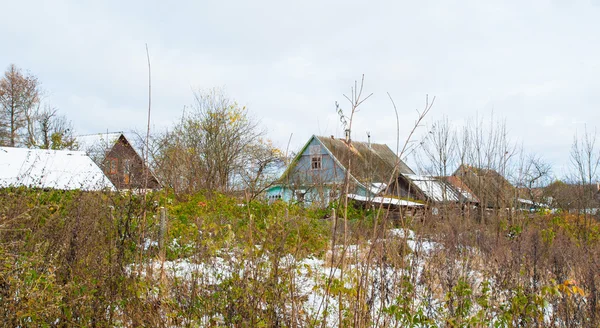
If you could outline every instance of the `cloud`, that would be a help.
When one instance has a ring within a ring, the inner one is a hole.
[[[291,148],[299,148],[311,134],[341,134],[342,130],[335,115],[335,100],[347,108],[343,98],[355,81],[365,74],[365,92],[375,93],[356,116],[355,134],[361,140],[369,130],[374,138],[393,145],[396,139],[395,115],[387,94],[391,93],[400,112],[401,137],[406,138],[426,95],[437,96],[436,103],[427,120],[431,122],[445,115],[452,121],[465,121],[476,114],[494,112],[505,119],[514,137],[561,162],[566,162],[571,137],[583,123],[594,124],[598,121],[597,78],[600,74],[600,38],[599,5],[583,1],[479,1],[410,3],[390,1],[320,1],[284,2],[272,0],[257,2],[233,1],[187,1],[175,3],[155,1],[107,1],[92,3],[61,0],[55,2],[15,1],[4,4],[3,11],[8,13],[0,23],[4,37],[0,65],[16,64],[38,75],[51,96],[49,100],[72,119],[77,129],[82,132],[143,128],[146,122],[148,78],[144,44],[148,42],[152,63],[153,127],[166,128],[181,115],[182,108],[192,102],[192,90],[221,87],[261,119],[275,143],[286,145],[290,134],[294,133]]]

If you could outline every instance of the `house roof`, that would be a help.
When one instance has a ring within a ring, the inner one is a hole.
[[[351,174],[362,183],[372,182],[387,183],[398,161],[398,169],[397,173],[408,174],[413,174],[415,173],[400,159],[396,155],[387,145],[374,143],[370,144],[366,142],[352,141],[350,146],[342,139],[319,136],[315,136],[337,160],[345,169],[350,158],[351,162]]]
[[[390,177],[397,163],[398,165],[397,175],[401,173],[414,174],[414,172],[401,160],[396,155],[387,145],[373,143],[369,146],[367,142],[352,141],[350,146],[342,139],[338,139],[331,137],[326,137],[313,135],[307,142],[287,167],[279,179],[280,183],[283,183],[297,163],[299,159],[309,146],[314,138],[318,140],[332,158],[342,169],[346,170],[348,159],[351,158],[351,179],[361,185],[366,189],[375,194],[385,190]]]
[[[431,176],[423,176],[411,174],[404,174],[403,176],[407,178],[412,184],[412,185],[420,190],[426,198],[434,202],[459,202],[462,200],[461,196],[453,186],[442,178]]]
[[[465,201],[472,203],[477,203],[480,201],[479,200],[466,184],[457,176],[446,176],[448,177],[443,177],[446,181],[452,185],[462,196]]]
[[[83,135],[77,136],[76,139],[79,146],[79,150],[83,151],[91,155],[97,154],[103,156],[104,156],[105,152],[111,148],[118,140],[122,133],[120,132],[112,132],[110,133],[102,133]]]
[[[138,142],[130,142],[137,136],[133,133],[113,132],[101,133],[76,136],[80,151],[81,150],[87,154],[97,163],[101,163],[104,159],[106,155],[118,141],[121,137],[126,144],[130,145],[139,158],[144,162],[143,151],[143,145]],[[160,185],[159,180],[150,168],[148,171],[151,177]]]
[[[459,177],[463,183],[467,185],[474,195],[478,198],[480,202],[485,202],[487,207],[501,207],[510,205],[515,196],[516,190],[512,185],[512,184],[496,171],[491,169],[483,169],[463,164],[457,169],[453,175]]]
[[[348,194],[348,198],[359,202],[376,204],[391,205],[403,207],[413,207],[420,208],[424,207],[424,204],[406,200],[389,197],[379,197],[381,196],[373,197],[367,197],[354,194]]]
[[[98,166],[82,151],[49,150],[0,147],[0,187],[23,186],[37,188],[48,188],[64,190],[80,189],[89,191],[106,189],[115,190],[113,185]]]
[[[79,146],[79,150],[84,151],[95,160],[97,159],[102,160],[104,157],[107,151],[111,149],[119,139],[122,136],[138,155],[142,159],[143,150],[140,144],[131,141],[135,139],[135,134],[120,132],[109,132],[107,133],[99,133],[77,136],[76,138]]]
[[[567,183],[560,181],[554,181],[554,182],[543,188],[542,197],[538,198],[538,201],[543,200],[551,203],[553,206],[566,209],[573,209],[581,207],[597,206],[592,204],[600,201],[600,187],[596,184],[581,184]]]

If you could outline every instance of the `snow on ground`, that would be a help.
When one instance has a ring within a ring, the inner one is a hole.
[[[398,295],[382,294],[388,286],[396,286],[407,277],[415,288],[415,296],[412,301],[414,307],[426,307],[429,316],[440,318],[443,310],[443,294],[435,296],[436,292],[421,283],[425,274],[431,274],[430,261],[443,249],[443,245],[417,236],[413,231],[406,229],[393,229],[388,231],[386,242],[405,242],[411,251],[405,257],[405,265],[403,269],[366,263],[365,259],[371,245],[348,245],[345,252],[347,260],[342,283],[349,288],[356,287],[363,273],[367,273],[370,283],[366,285],[369,290],[365,291],[371,298],[372,313],[375,318],[385,302],[385,306],[389,306]],[[311,257],[299,259],[289,254],[278,259],[280,268],[291,269],[295,295],[305,319],[314,322],[325,319],[328,327],[338,326],[338,298],[331,295],[327,296],[328,283],[341,277],[342,273],[337,264],[332,266],[331,249],[323,258]],[[215,286],[232,277],[234,272],[243,277],[245,269],[253,274],[255,279],[269,276],[269,261],[268,253],[240,263],[233,250],[221,250],[218,255],[202,263],[196,263],[191,259],[183,259],[162,262],[158,261],[152,263],[153,274],[163,273],[168,278],[190,281],[195,280],[204,286]],[[454,266],[471,280],[476,287],[483,282],[483,274],[476,269],[464,267],[464,263],[455,262]],[[343,250],[343,246],[336,245],[334,259],[338,259]],[[464,251],[477,257],[478,251],[469,248]],[[287,305],[283,311],[291,310],[291,305]]]

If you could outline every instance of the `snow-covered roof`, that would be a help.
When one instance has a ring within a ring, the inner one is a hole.
[[[64,190],[80,189],[89,191],[106,189],[115,190],[114,186],[95,163],[83,151],[50,150],[0,147],[0,187],[21,186],[40,188],[50,188]]]
[[[364,202],[368,202],[387,205],[391,205],[411,207],[423,207],[424,205],[420,203],[389,197],[367,197],[354,194],[348,194],[348,198],[359,201]]]
[[[82,135],[76,137],[79,146],[79,150],[85,152],[89,155],[96,161],[103,160],[107,151],[111,149],[118,140],[121,135],[125,137],[131,146],[142,159],[142,147],[136,138],[135,133],[111,132],[108,133],[101,133]]]
[[[543,207],[548,208],[549,206],[549,205],[542,203],[535,202],[531,200],[522,198],[518,198],[517,201],[522,204],[539,207]]]
[[[80,150],[84,151],[89,148],[99,146],[105,149],[108,149],[112,147],[118,139],[122,133],[118,132],[113,132],[109,133],[101,133],[85,135],[78,136],[76,137],[78,145]]]
[[[436,202],[446,202],[444,201],[459,202],[460,200],[459,196],[451,185],[435,177],[431,176],[422,176],[410,174],[405,174],[406,177],[430,199]]]

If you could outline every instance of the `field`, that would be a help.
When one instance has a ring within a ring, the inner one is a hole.
[[[163,192],[148,195],[145,203],[140,195],[8,189],[0,191],[0,316],[3,326],[36,327],[40,326],[195,327],[220,326],[253,327],[506,327],[525,326],[596,327],[600,323],[598,303],[600,236],[595,218],[558,213],[490,213],[482,220],[442,207],[437,215],[426,214],[415,218],[401,215],[399,219],[390,219],[384,210],[349,208],[348,221],[342,220],[340,208],[314,209],[277,202],[271,205],[258,201],[246,203],[224,195],[208,192],[179,197]],[[161,225],[161,207],[167,215]]]

